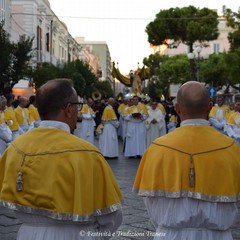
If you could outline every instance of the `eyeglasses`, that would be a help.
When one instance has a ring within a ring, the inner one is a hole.
[[[79,102],[69,102],[69,104],[73,105],[77,105],[79,111],[82,109],[83,105],[83,103]]]

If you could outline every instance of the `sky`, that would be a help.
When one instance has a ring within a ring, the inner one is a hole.
[[[154,0],[49,0],[52,10],[60,20],[67,24],[69,33],[74,37],[84,37],[86,41],[104,41],[107,43],[111,56],[111,60],[118,64],[119,71],[126,74],[131,70],[134,70],[143,66],[142,62],[144,58],[148,56],[154,52],[150,47],[145,30],[147,25],[154,20],[156,15],[160,10],[178,7],[185,7],[192,5],[198,8],[206,7],[210,9],[218,9],[218,15],[222,15],[222,7],[225,6],[233,11],[237,12],[240,6],[237,0],[229,0],[231,1],[221,0],[216,1],[210,0],[176,0],[172,1]]]

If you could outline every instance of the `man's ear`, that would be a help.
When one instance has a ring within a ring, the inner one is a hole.
[[[71,118],[72,114],[72,105],[69,103],[68,103],[65,108],[65,115],[67,118]]]
[[[179,104],[177,102],[175,105],[175,109],[176,113],[180,116],[181,113]]]

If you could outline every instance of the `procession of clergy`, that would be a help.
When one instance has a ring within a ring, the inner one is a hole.
[[[79,116],[81,120],[79,137],[93,144],[95,143],[95,138],[98,138],[99,149],[105,158],[118,158],[120,150],[124,152],[124,156],[130,158],[140,158],[153,140],[174,130],[178,125],[178,118],[174,112],[174,107],[172,104],[172,110],[167,109],[162,103],[152,100],[143,103],[136,94],[130,98],[125,98],[116,105],[115,98],[110,98],[104,101],[101,113],[94,107],[95,103],[90,97],[79,112]],[[0,112],[1,116],[0,123],[0,157],[10,142],[20,135],[34,128],[39,126],[40,118],[34,102],[36,96],[32,96],[28,99],[25,97],[18,97],[17,101],[11,96],[0,96]],[[221,132],[233,138],[240,146],[240,101],[232,103],[228,106],[224,104],[224,98],[221,96],[217,96],[216,101],[209,114],[209,124]],[[119,150],[118,140],[123,141],[123,149]],[[100,122],[96,125],[96,115],[100,116]]]

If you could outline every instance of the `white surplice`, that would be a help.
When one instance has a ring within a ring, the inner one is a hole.
[[[148,111],[148,118],[147,118],[145,123],[147,128],[147,134],[146,139],[147,143],[147,147],[157,138],[166,134],[166,127],[165,118],[163,114],[160,109],[156,108],[157,109],[151,109],[151,107]],[[152,123],[152,121],[154,118],[157,122],[156,123]]]
[[[95,113],[93,114],[90,113],[90,109],[89,108],[87,113],[82,113],[82,122],[80,130],[80,138],[81,138],[93,144],[94,146],[94,133],[95,127],[96,125],[94,120],[95,116]]]
[[[124,156],[127,157],[142,156],[146,149],[146,127],[145,123],[146,117],[147,116],[142,113],[141,112],[142,118],[140,119],[135,119],[130,115],[126,116],[125,120],[127,121],[127,126],[125,140],[125,147]]]

